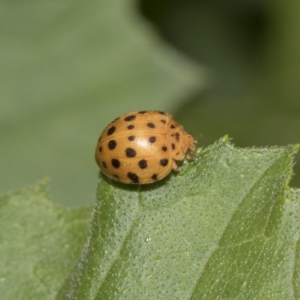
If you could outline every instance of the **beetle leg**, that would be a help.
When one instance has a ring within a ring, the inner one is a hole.
[[[178,168],[177,164],[175,160],[173,160],[173,162],[172,167],[173,171],[178,172]]]

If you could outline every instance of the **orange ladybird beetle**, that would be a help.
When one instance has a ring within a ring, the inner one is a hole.
[[[185,157],[190,160],[194,158],[195,148],[195,141],[192,136],[185,132],[182,126],[176,122],[170,114],[159,111],[137,111],[123,115],[112,122],[104,129],[98,141],[95,156],[96,161],[103,173],[110,178],[117,181],[128,184],[148,184],[160,180],[168,175],[172,170],[177,171],[178,167],[176,161],[182,161]]]

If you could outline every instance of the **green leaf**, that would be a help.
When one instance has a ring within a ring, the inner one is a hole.
[[[88,243],[76,270],[61,290],[57,299],[215,299],[287,299],[299,297],[300,279],[299,275],[300,267],[299,245],[300,197],[299,190],[290,190],[288,184],[292,171],[293,157],[297,148],[293,146],[268,148],[237,149],[225,139],[198,153],[194,162],[184,162],[179,173],[153,185],[145,186],[128,186],[113,182],[107,178],[101,177],[98,190],[98,201],[92,217],[91,232]]]
[[[46,181],[32,187],[12,194],[4,195],[0,199],[0,283],[1,299],[15,299],[13,300],[36,299],[53,299],[57,291],[70,273],[79,257],[81,251],[86,238],[90,213],[90,208],[72,209],[67,209],[59,207],[50,202],[46,190]]]

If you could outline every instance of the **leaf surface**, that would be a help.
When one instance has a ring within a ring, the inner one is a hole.
[[[15,193],[4,195],[0,199],[0,283],[1,299],[12,299],[16,300],[31,299],[54,299],[55,294],[74,267],[86,239],[91,208],[71,209],[61,208],[49,201],[46,189],[46,181],[37,185]]]
[[[75,274],[61,291],[57,299],[243,299],[247,298],[266,299],[297,298],[299,282],[298,270],[299,266],[299,200],[299,191],[289,189],[287,184],[291,176],[291,169],[296,147],[237,149],[224,139],[199,153],[195,161],[190,163],[184,163],[179,174],[170,176],[166,180],[150,186],[128,186],[112,182],[105,178],[101,178],[98,190],[98,202],[93,214],[91,234],[88,245]]]

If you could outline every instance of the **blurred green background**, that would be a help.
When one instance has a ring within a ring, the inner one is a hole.
[[[206,146],[227,133],[237,146],[262,146],[283,145],[300,142],[300,4],[298,0],[285,1],[231,0],[175,0],[103,1],[0,1],[0,104],[0,134],[1,138],[0,165],[0,194],[34,183],[45,176],[50,177],[50,194],[54,202],[70,206],[88,205],[94,203],[99,170],[94,161],[94,150],[99,135],[106,124],[121,114],[135,110],[155,109],[168,111],[196,137],[202,134],[198,146]],[[300,167],[298,162],[295,166],[296,175],[290,184],[300,187]]]

